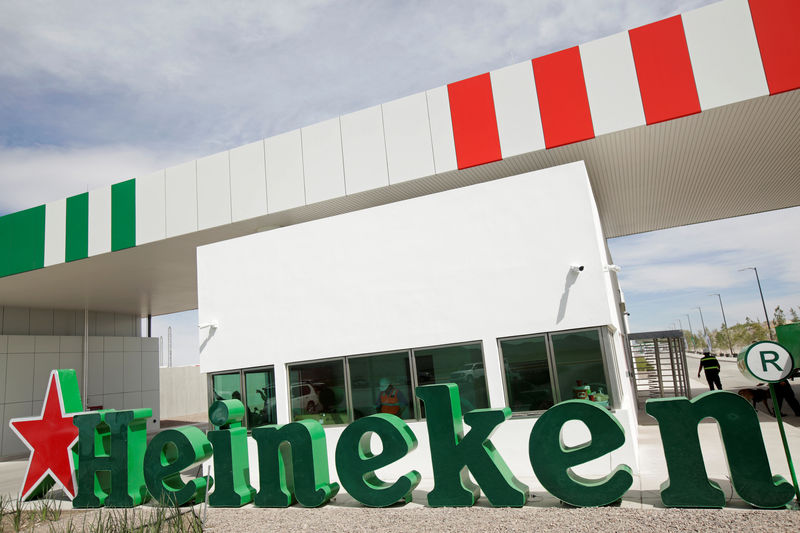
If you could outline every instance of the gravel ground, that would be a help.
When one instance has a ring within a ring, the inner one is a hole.
[[[478,531],[482,532],[537,531],[581,533],[579,532],[641,532],[664,531],[688,532],[733,531],[800,532],[800,511],[715,510],[592,508],[548,508],[526,507],[518,509],[471,508],[359,509],[326,507],[315,509],[293,508],[285,509],[209,509],[205,529],[210,532],[233,532],[237,533],[273,531],[336,532],[445,532]]]

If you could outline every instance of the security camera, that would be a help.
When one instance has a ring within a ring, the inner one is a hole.
[[[585,269],[584,265],[571,265],[570,268],[570,272],[576,273],[576,274],[581,272]]]

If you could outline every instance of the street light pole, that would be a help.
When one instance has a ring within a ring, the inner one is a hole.
[[[676,319],[680,327],[680,328],[684,341],[683,345],[686,350],[688,350],[688,345],[686,341],[681,319],[677,318]]]
[[[767,323],[770,340],[774,340],[774,339],[770,322],[765,303],[763,293],[760,282],[757,269],[756,267],[746,267],[738,270],[742,271],[750,269],[754,271],[756,277],[760,295],[762,301],[762,305]]]
[[[733,349],[728,327],[727,324],[721,297],[720,293],[716,293],[708,296],[717,296],[719,300],[720,305],[723,319],[723,323],[726,331],[726,335],[729,343],[730,353],[731,356],[734,357]]]
[[[704,323],[704,319],[702,313],[701,306],[700,308],[699,306],[695,308],[698,309],[699,313],[700,313],[701,321],[703,329],[703,333],[704,339],[709,346],[706,347],[710,350],[711,350],[712,346],[710,346],[710,339],[708,336],[706,327]]]
[[[696,352],[696,345],[693,331],[689,314],[684,315],[686,316],[688,321],[690,334],[690,337],[692,341],[693,350]]]

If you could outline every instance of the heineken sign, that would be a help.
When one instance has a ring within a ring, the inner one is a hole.
[[[415,450],[418,440],[410,427],[395,415],[377,414],[356,420],[344,429],[336,445],[335,460],[339,483],[331,482],[325,432],[321,424],[312,420],[251,428],[256,445],[260,488],[250,485],[246,427],[241,426],[245,408],[239,400],[216,401],[208,411],[214,429],[205,434],[195,426],[163,430],[146,442],[146,421],[152,414],[150,409],[82,412],[75,370],[55,370],[51,375],[41,416],[10,420],[10,426],[32,451],[20,496],[26,500],[42,495],[56,483],[61,486],[75,508],[134,507],[150,499],[175,506],[205,500],[207,490],[209,506],[236,507],[251,503],[258,507],[286,507],[296,503],[309,508],[324,505],[342,488],[363,505],[378,508],[409,501],[422,476],[415,469],[393,480],[380,479],[375,472]],[[658,421],[669,475],[661,490],[662,503],[670,507],[724,507],[726,498],[721,488],[706,476],[696,425],[707,416],[718,421],[733,486],[742,499],[759,508],[782,508],[794,498],[793,486],[779,475],[772,477],[756,413],[747,400],[727,391],[712,391],[693,399],[677,398],[648,400],[646,411]],[[482,491],[493,506],[518,507],[526,504],[530,489],[516,477],[492,443],[492,434],[511,414],[510,409],[476,409],[462,415],[457,386],[451,383],[417,387],[416,394],[425,404],[434,486],[427,496],[427,504],[434,507],[472,506]],[[632,468],[622,464],[600,479],[583,479],[571,469],[619,449],[625,441],[624,429],[611,412],[588,400],[569,400],[553,406],[538,418],[529,436],[528,453],[534,473],[544,488],[562,501],[575,506],[602,506],[619,500],[633,484]],[[564,446],[559,436],[564,425],[573,419],[584,423],[592,435],[589,442],[573,447]],[[213,458],[214,475],[183,482],[180,472]],[[375,454],[369,444],[374,435],[381,440],[382,450]]]

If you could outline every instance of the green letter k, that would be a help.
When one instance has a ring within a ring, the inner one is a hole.
[[[428,504],[433,507],[454,506],[471,506],[478,499],[481,487],[493,506],[521,507],[527,502],[528,487],[516,479],[489,439],[499,424],[511,416],[511,409],[476,409],[464,415],[464,420],[473,429],[464,437],[458,388],[455,384],[437,384],[418,387],[415,392],[425,403],[428,430],[435,483],[434,488],[428,495]],[[472,473],[480,488],[470,481],[468,472]]]

